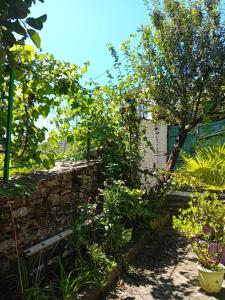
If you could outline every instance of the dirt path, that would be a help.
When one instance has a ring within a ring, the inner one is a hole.
[[[196,265],[196,259],[190,248],[186,243],[184,239],[172,231],[169,231],[162,241],[158,242],[157,247],[152,247],[148,244],[141,254],[137,258],[128,273],[121,277],[121,279],[115,286],[110,289],[108,295],[101,299],[108,300],[116,299],[125,300],[180,300],[184,299],[197,300],[211,300],[216,299],[225,300],[225,280],[222,291],[219,294],[212,296],[207,295],[199,289],[198,283]],[[154,251],[149,249],[154,248]]]

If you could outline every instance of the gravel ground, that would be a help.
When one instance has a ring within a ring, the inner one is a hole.
[[[199,288],[197,276],[196,259],[190,248],[187,244],[183,237],[180,236],[170,229],[161,241],[157,241],[157,245],[152,246],[151,244],[147,245],[126,274],[122,276],[115,286],[111,288],[106,296],[101,299],[104,300],[110,300],[114,299],[127,300],[180,300],[184,299],[203,300],[214,299],[225,300],[225,282],[224,282],[222,291],[216,295],[207,295]]]

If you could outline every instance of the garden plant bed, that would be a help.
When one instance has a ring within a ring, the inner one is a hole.
[[[163,239],[163,238],[166,234],[167,231],[165,227],[166,224],[160,224],[159,228],[151,232],[152,231],[147,231],[143,233],[141,237],[138,238],[136,242],[133,242],[133,244],[123,257],[124,259],[124,263],[131,264],[137,257],[147,244],[151,243],[152,247],[153,248],[157,247],[158,243],[158,241]],[[114,284],[126,270],[125,270],[124,266],[120,265],[119,265],[107,275],[107,283],[106,287],[103,288],[95,287],[88,289],[81,294],[79,298],[79,299],[86,300],[94,300],[98,299],[103,295],[104,295],[108,288]]]

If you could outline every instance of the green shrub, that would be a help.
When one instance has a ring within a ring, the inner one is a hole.
[[[140,219],[144,219],[150,217],[150,213],[147,200],[144,200],[144,192],[139,189],[132,189],[128,187],[121,181],[117,181],[111,186],[107,188],[103,191],[104,200],[103,209],[103,214],[109,214],[113,216],[121,216],[124,220],[128,220],[132,222]]]
[[[191,200],[187,209],[180,209],[180,214],[178,217],[174,216],[173,219],[173,227],[179,231],[185,234],[191,243],[193,249],[197,255],[200,262],[204,267],[212,268],[219,263],[221,255],[222,255],[223,247],[218,247],[216,255],[216,260],[213,258],[211,253],[209,253],[209,248],[210,244],[214,243],[224,245],[225,241],[225,233],[224,229],[225,221],[225,207],[222,203],[218,198],[216,194],[211,195],[206,192],[204,194],[196,193],[191,196]]]

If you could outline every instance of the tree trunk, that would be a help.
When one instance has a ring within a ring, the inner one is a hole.
[[[188,130],[183,129],[185,128],[180,128],[179,132],[176,139],[176,143],[174,144],[172,152],[169,157],[166,166],[166,171],[170,172],[169,173],[172,172],[175,166],[181,150],[185,142],[188,132]],[[169,177],[168,178],[171,176],[168,173]]]

